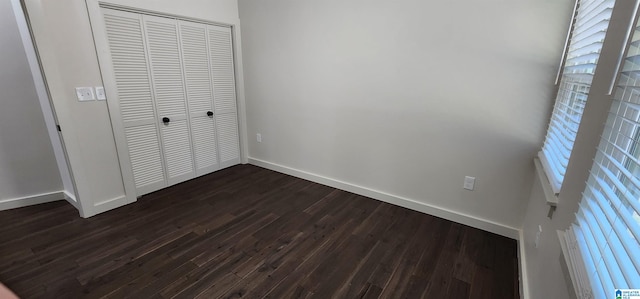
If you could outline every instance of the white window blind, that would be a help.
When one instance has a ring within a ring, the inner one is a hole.
[[[539,154],[540,159],[553,189],[556,194],[559,192],[564,176],[588,95],[603,43],[615,0],[578,0],[571,36],[558,92],[553,112],[543,147]]]
[[[591,294],[595,298],[614,298],[615,289],[640,289],[640,134],[640,26],[636,24],[634,33],[614,90],[613,101],[602,137],[579,209],[576,215],[576,222],[572,227],[580,254],[583,260],[590,287],[582,293]]]

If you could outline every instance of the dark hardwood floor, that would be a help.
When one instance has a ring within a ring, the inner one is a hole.
[[[143,197],[136,203],[87,219],[80,218],[76,210],[64,201],[0,212],[0,281],[24,298],[79,298],[83,297],[180,298],[263,298],[518,298],[516,241],[449,221],[250,165],[240,165],[165,189]]]

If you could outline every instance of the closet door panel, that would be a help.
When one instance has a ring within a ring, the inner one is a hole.
[[[156,126],[156,117],[153,100],[142,27],[142,17],[138,14],[108,9],[103,9],[106,30],[117,88],[117,93],[133,174],[135,186],[138,195],[154,191],[166,186],[163,161],[158,130]]]
[[[148,55],[150,61],[154,95],[159,118],[162,145],[166,166],[168,184],[174,184],[194,177],[195,173],[190,136],[190,130],[188,122],[186,97],[183,78],[182,63],[180,53],[180,43],[178,34],[177,21],[172,19],[149,16],[143,16],[145,32],[147,41]]]
[[[226,167],[240,163],[240,156],[238,126],[236,110],[236,102],[235,81],[233,57],[233,49],[231,35],[231,28],[210,25],[207,26],[209,42],[210,60],[214,92],[214,102],[216,122],[216,126],[218,134],[218,143],[221,167]]]
[[[217,113],[236,113],[236,99],[232,43],[231,36],[231,29],[227,27],[213,26],[209,25],[208,29],[210,52],[211,68],[214,85],[214,98],[215,108]]]
[[[218,161],[213,102],[213,89],[209,64],[206,25],[189,22],[179,21],[179,25],[185,78],[190,121],[195,160],[196,171],[197,175],[202,175],[218,169]]]

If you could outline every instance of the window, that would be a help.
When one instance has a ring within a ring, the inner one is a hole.
[[[567,55],[564,64],[557,97],[545,141],[539,156],[553,190],[557,194],[561,187],[583,112],[608,26],[615,0],[578,0],[576,7],[570,40],[568,46]]]
[[[617,289],[640,289],[640,121],[640,22],[635,27],[634,33],[613,93],[613,100],[605,127],[576,218],[576,222],[569,231],[573,233],[581,257],[589,286],[579,290],[581,296],[599,298],[613,298],[613,292]]]

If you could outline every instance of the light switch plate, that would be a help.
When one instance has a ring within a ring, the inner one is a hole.
[[[76,90],[76,94],[79,101],[91,101],[95,100],[94,92],[92,87],[77,87]]]
[[[463,188],[467,190],[472,190],[474,189],[475,181],[476,178],[475,177],[465,176],[464,182],[463,184]]]
[[[106,96],[105,91],[103,86],[96,86],[95,89],[96,96],[97,100],[106,100]]]

